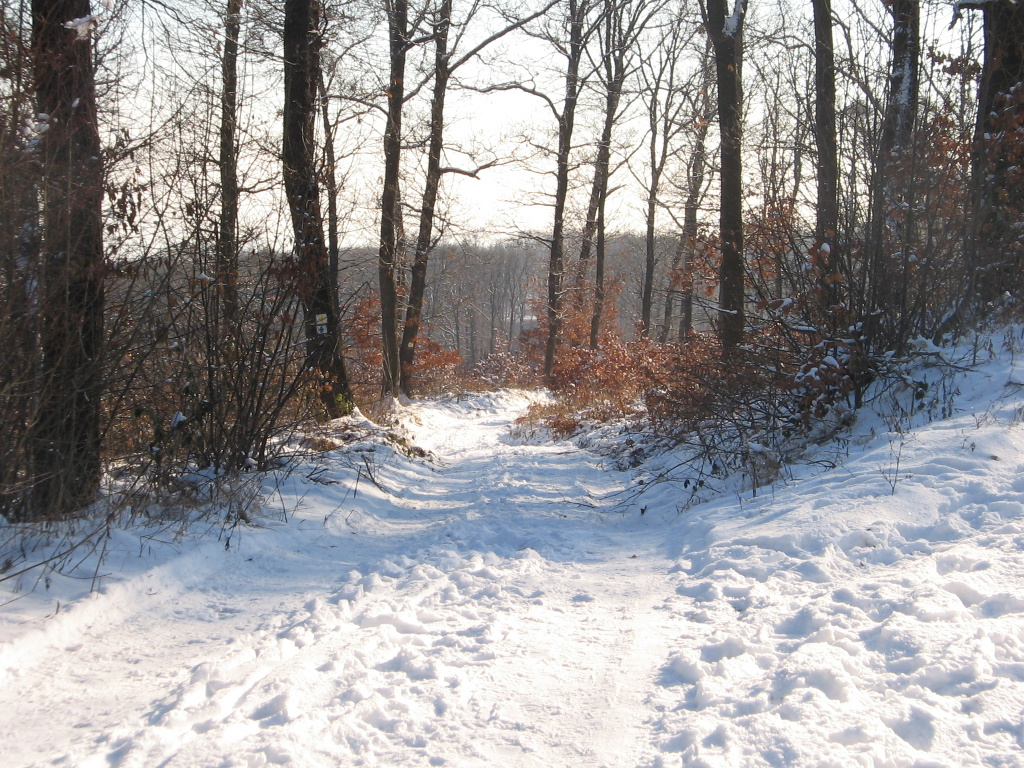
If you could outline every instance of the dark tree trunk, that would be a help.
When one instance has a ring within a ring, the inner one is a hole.
[[[321,70],[319,78],[319,90],[321,102],[321,115],[324,133],[324,143],[325,161],[324,176],[327,194],[328,208],[327,230],[328,234],[328,257],[332,298],[336,308],[338,304],[340,260],[338,234],[340,225],[338,211],[338,196],[336,176],[336,159],[334,139],[334,128],[330,119],[327,91]]]
[[[697,242],[699,205],[707,170],[706,139],[712,116],[706,113],[702,118],[688,164],[687,197],[684,206],[684,216],[683,225],[673,265],[673,271],[682,275],[683,283],[680,293],[680,316],[678,339],[680,343],[685,342],[692,328],[693,264]],[[664,332],[666,341],[671,320],[671,300],[667,300],[664,321]]]
[[[625,48],[615,49],[610,38],[604,43],[609,50],[605,62],[606,70],[606,85],[604,117],[601,136],[598,142],[593,181],[588,205],[587,216],[582,234],[579,260],[581,276],[585,275],[598,226],[598,213],[602,198],[607,191],[610,173],[611,139],[617,117],[625,71],[624,62]]]
[[[18,4],[17,33],[4,37],[0,47],[10,88],[0,122],[0,300],[6,312],[5,322],[0,323],[0,345],[6,357],[6,364],[0,368],[0,392],[4,393],[0,429],[5,438],[0,444],[0,514],[11,520],[27,517],[26,471],[33,465],[29,431],[34,424],[38,393],[35,379],[39,369],[37,326],[41,236],[38,176],[35,157],[25,150],[28,138],[22,133],[26,117],[36,114],[35,96],[31,87],[33,76],[29,45],[21,36],[29,10],[25,2]]]
[[[286,0],[284,27],[284,114],[282,154],[285,188],[293,225],[299,292],[304,306],[308,364],[321,375],[321,399],[329,416],[336,419],[351,407],[352,395],[341,350],[339,319],[333,294],[329,255],[323,238],[323,224],[314,148],[314,129],[317,112],[317,93],[320,79],[318,30],[319,8],[315,0]]]
[[[37,109],[48,128],[40,137],[39,150],[42,167],[41,197],[43,221],[41,284],[38,297],[41,356],[39,416],[32,437],[33,452],[31,518],[66,517],[95,499],[100,483],[100,434],[104,293],[104,266],[102,232],[103,177],[89,21],[78,29],[65,27],[67,21],[89,19],[91,12],[88,0],[32,0],[32,45]]]
[[[647,147],[650,166],[650,171],[645,220],[645,267],[641,292],[640,332],[643,337],[651,334],[656,260],[656,227],[661,181],[669,155],[670,143],[679,129],[678,124],[680,115],[676,83],[676,61],[680,48],[680,22],[678,18],[671,23],[667,36],[662,39],[663,51],[651,84],[647,106],[649,138]],[[666,292],[665,304],[671,314],[671,292]],[[663,88],[665,93],[664,105],[660,102],[659,93]],[[619,48],[624,51],[627,46],[620,43]],[[635,38],[630,38],[630,46],[635,42]],[[642,62],[639,68],[645,69]]]
[[[874,173],[869,221],[870,229],[867,282],[868,296],[865,329],[866,341],[870,347],[887,347],[900,342],[893,332],[898,322],[896,315],[906,299],[905,292],[900,287],[905,266],[897,253],[889,253],[890,248],[903,244],[902,229],[891,214],[898,204],[901,184],[895,171],[903,157],[911,148],[918,101],[920,47],[919,24],[919,0],[894,0],[890,6],[893,22],[892,56],[886,104]]]
[[[656,214],[661,171],[657,169],[652,171],[651,184],[648,194],[646,216],[645,247],[645,263],[643,280],[641,292],[641,309],[640,332],[641,336],[648,336],[650,332],[652,312],[654,280],[657,262],[656,255]],[[672,303],[666,297],[666,305],[670,307]]]
[[[966,3],[962,6],[983,8],[985,46],[982,76],[979,90],[973,166],[976,231],[970,247],[971,295],[984,302],[990,301],[1008,290],[1019,290],[1024,254],[1017,227],[1024,216],[1024,181],[1019,168],[1024,167],[1024,154],[1019,137],[1024,115],[1024,5],[1008,0],[978,4]]]
[[[576,272],[576,288],[582,297],[582,291],[589,269],[590,259],[596,238],[598,213],[602,190],[607,188],[607,173],[610,160],[610,141],[612,126],[607,121],[607,112],[601,139],[598,143],[598,151],[594,161],[595,168],[586,217],[581,235],[580,249]],[[578,302],[582,305],[582,299]]]
[[[595,299],[591,323],[589,343],[591,350],[598,349],[605,302],[605,212],[607,197],[606,193],[601,196],[598,207],[597,226],[597,238],[595,254]]]
[[[481,51],[510,32],[545,14],[558,0],[550,0],[548,5],[528,16],[511,21],[508,25],[494,32],[458,59],[453,61],[454,52],[449,48],[449,34],[452,22],[452,0],[437,0],[437,10],[434,18],[432,39],[435,47],[434,76],[429,128],[426,174],[414,253],[411,267],[404,321],[397,353],[400,391],[407,396],[412,395],[412,378],[418,338],[421,330],[429,258],[436,243],[434,224],[441,180],[444,170],[441,166],[444,143],[445,121],[445,102],[451,77],[458,68],[477,57]],[[396,214],[396,240],[402,242],[401,216]],[[469,12],[469,18],[481,7],[474,5]]]
[[[444,135],[444,108],[450,75],[448,45],[448,36],[451,20],[452,0],[442,0],[434,28],[435,56],[434,88],[432,96],[426,178],[412,268],[409,294],[400,352],[401,388],[404,394],[411,396],[411,380],[418,334],[420,330],[429,256],[433,246],[433,225],[442,172],[441,163]]]
[[[616,123],[625,73],[625,46],[613,46],[614,37],[609,33],[606,43],[611,57],[607,62],[607,91],[605,97],[605,116],[596,161],[591,203],[595,210],[592,230],[590,221],[587,222],[580,257],[581,265],[589,258],[590,241],[596,234],[597,244],[595,251],[595,298],[591,323],[590,348],[597,349],[599,329],[604,306],[605,238],[603,217],[607,202],[610,173],[611,145],[612,134]]]
[[[680,300],[680,315],[678,329],[678,340],[680,344],[685,342],[692,328],[693,264],[697,243],[699,206],[703,192],[707,167],[706,139],[714,116],[715,106],[710,96],[713,79],[709,43],[706,49],[702,69],[700,91],[703,95],[699,102],[694,143],[687,164],[687,195],[684,205],[683,226],[672,262],[671,279],[675,280],[682,276],[682,287],[677,291],[670,286],[666,298],[660,342],[667,341],[671,331],[674,297],[678,292]]]
[[[741,74],[742,52],[742,30],[747,0],[735,0],[736,6],[731,15],[727,16],[726,0],[707,0],[707,16],[716,64],[720,142],[720,182],[721,188],[720,231],[721,264],[719,272],[719,333],[724,361],[729,362],[736,357],[744,336],[744,281],[745,275],[742,204],[742,87]]]
[[[836,107],[835,72],[831,0],[812,0],[815,35],[815,138],[817,153],[817,197],[815,237],[829,246],[822,266],[827,276],[837,271],[838,260],[837,241],[839,217],[838,188],[838,162],[836,128]],[[834,302],[835,295],[828,297]]]
[[[382,396],[392,398],[399,394],[401,379],[398,334],[398,295],[395,272],[398,267],[401,224],[401,215],[399,194],[405,65],[408,42],[408,0],[391,0],[388,10],[390,72],[387,119],[384,137],[384,177],[381,201],[381,232],[378,261],[382,332]]]
[[[221,206],[217,248],[216,283],[222,290],[224,314],[229,323],[236,318],[238,311],[238,295],[237,291],[238,275],[238,217],[239,191],[237,177],[237,66],[242,0],[228,0],[225,17],[225,32],[222,62],[222,93],[219,156],[219,166],[221,189]]]
[[[700,198],[704,183],[707,162],[705,146],[707,129],[711,120],[706,120],[700,129],[690,161],[689,187],[684,210],[684,226],[681,235],[681,245],[683,253],[682,265],[685,280],[681,300],[681,313],[679,331],[679,343],[685,342],[692,328],[693,284],[693,263],[696,251],[698,228],[698,213]]]
[[[662,60],[651,84],[647,106],[648,128],[648,153],[650,165],[650,174],[647,195],[645,238],[645,269],[641,300],[641,331],[645,336],[650,334],[656,254],[656,223],[662,176],[668,159],[671,139],[678,130],[677,122],[681,112],[672,104],[677,90],[675,80],[675,55],[679,50],[677,45],[679,24],[673,24],[670,36],[664,39],[670,42],[667,52],[668,58]],[[663,343],[667,340],[668,325],[671,321],[674,295],[671,280],[671,272],[675,267],[673,262],[663,306],[663,321],[658,339]],[[663,88],[666,93],[664,107],[659,98],[659,93]]]
[[[605,0],[600,28],[601,58],[599,66],[601,71],[605,105],[601,137],[598,142],[593,181],[586,220],[582,235],[577,282],[581,284],[587,271],[590,254],[599,226],[600,209],[606,205],[611,174],[611,144],[613,132],[618,121],[620,105],[625,79],[630,68],[636,40],[646,26],[651,14],[646,3],[633,3],[628,0]],[[598,301],[596,295],[592,325],[600,325]],[[592,333],[591,346],[597,344]],[[603,283],[597,291],[603,295]]]
[[[550,384],[552,379],[558,341],[561,329],[564,268],[564,217],[568,190],[570,157],[575,119],[575,112],[580,90],[579,68],[584,46],[584,25],[589,7],[589,0],[567,0],[569,17],[569,35],[565,84],[565,98],[558,120],[558,142],[556,158],[557,162],[552,234],[548,269],[546,314],[548,326],[543,371],[545,380]]]

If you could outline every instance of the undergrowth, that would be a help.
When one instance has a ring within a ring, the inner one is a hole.
[[[670,482],[680,488],[680,511],[719,495],[726,487],[752,492],[790,476],[790,467],[799,461],[833,469],[850,453],[849,431],[864,408],[877,414],[894,446],[912,428],[954,415],[961,373],[994,356],[1019,354],[1021,340],[1018,326],[1007,326],[998,334],[988,325],[953,347],[940,349],[924,338],[911,341],[903,354],[865,355],[851,339],[816,337],[787,348],[766,329],[745,351],[745,358],[723,365],[720,349],[712,336],[693,335],[682,348],[643,342],[620,344],[611,355],[577,354],[562,370],[551,401],[534,404],[519,421],[518,430],[545,431],[554,439],[569,439],[609,456],[619,468],[639,470],[633,492],[638,496],[657,483]],[[898,477],[898,450],[893,458],[893,477]]]

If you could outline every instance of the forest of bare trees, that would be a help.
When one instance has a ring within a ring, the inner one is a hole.
[[[396,399],[477,386],[547,386],[576,405],[647,408],[660,419],[728,418],[739,406],[804,429],[840,400],[855,402],[886,356],[904,354],[918,337],[937,340],[1020,300],[1024,264],[1024,10],[1011,0],[853,2],[846,0],[311,0],[164,1],[4,0],[0,44],[0,377],[0,515],[13,522],[74,518],[111,487],[173,492],[186,470],[227,474],[272,466],[284,435],[354,408],[382,415]]]

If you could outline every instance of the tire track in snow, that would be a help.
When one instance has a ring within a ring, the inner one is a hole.
[[[665,659],[673,631],[664,604],[663,575],[638,559],[625,566],[589,565],[566,567],[557,575],[556,588],[508,633],[505,655],[486,671],[486,691],[481,693],[478,710],[489,713],[485,728],[494,733],[488,758],[525,766],[615,766],[638,765],[653,754],[649,716],[638,717]]]

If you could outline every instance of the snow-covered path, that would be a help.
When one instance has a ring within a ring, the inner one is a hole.
[[[292,475],[269,496],[290,518],[234,532],[229,550],[213,535],[162,549],[124,532],[111,539],[101,594],[87,596],[89,582],[58,576],[0,610],[0,767],[253,768],[266,765],[599,768],[1024,766],[1024,385],[1014,357],[994,354],[987,364],[953,382],[931,367],[914,373],[947,395],[930,414],[910,387],[902,394],[915,415],[897,423],[863,412],[853,430],[790,470],[786,480],[752,494],[737,477],[720,497],[678,514],[682,484],[648,485],[643,497],[626,502],[639,480],[566,443],[522,443],[512,437],[512,423],[533,396],[505,392],[408,406],[403,413],[413,444],[431,451],[429,461],[369,441],[330,455]]]
[[[99,616],[77,641],[38,655],[0,688],[0,741],[4,765],[245,766],[290,762],[297,765],[426,765],[617,766],[647,763],[655,751],[644,702],[667,652],[673,624],[664,604],[675,591],[664,546],[643,531],[622,529],[620,514],[600,515],[593,507],[629,477],[600,468],[598,459],[564,445],[516,445],[508,440],[511,419],[528,401],[519,395],[510,408],[412,407],[408,416],[417,443],[435,456],[431,463],[367,457],[356,497],[351,469],[328,464],[284,493],[302,499],[290,525],[243,535],[240,546],[227,555],[206,549],[183,556],[209,572],[183,587],[191,565],[177,563],[173,573],[139,596],[122,623]]]

